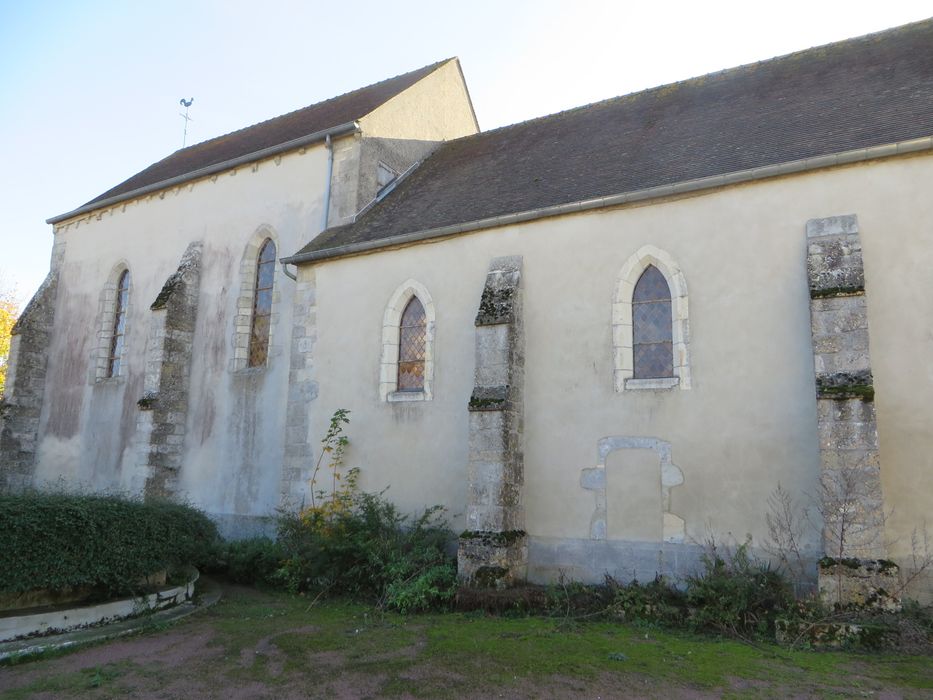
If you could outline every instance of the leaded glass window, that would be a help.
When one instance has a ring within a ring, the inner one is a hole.
[[[424,383],[426,348],[426,314],[421,301],[414,295],[407,305],[402,315],[399,330],[399,354],[397,391],[424,391]]]
[[[649,265],[639,279],[634,288],[632,307],[633,321],[633,344],[634,378],[673,377],[672,311],[671,294],[665,277],[656,267]]]
[[[119,377],[125,340],[126,320],[130,277],[128,270],[124,270],[120,275],[117,286],[114,308],[114,315],[106,377]]]
[[[272,300],[276,252],[275,245],[271,239],[266,239],[261,246],[257,262],[257,269],[248,357],[248,366],[255,367],[265,365],[267,360],[270,334]]]

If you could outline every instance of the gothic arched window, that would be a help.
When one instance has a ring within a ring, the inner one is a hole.
[[[276,255],[276,248],[274,242],[267,238],[263,243],[260,249],[256,265],[256,277],[247,363],[249,367],[263,366],[267,362],[269,345],[274,275]]]
[[[390,297],[383,317],[382,330],[382,349],[380,363],[379,395],[382,401],[393,402],[428,401],[433,399],[434,347],[436,311],[433,300],[424,285],[410,278],[397,288]]]
[[[427,333],[426,315],[424,307],[417,296],[412,296],[402,314],[399,330],[399,350],[397,391],[424,391]]]
[[[107,363],[106,378],[119,377],[124,345],[130,276],[128,270],[123,270],[118,280],[114,300],[112,330],[110,337],[110,344]]]
[[[672,303],[670,289],[664,276],[655,266],[649,265],[644,271],[635,286],[632,298],[633,352],[633,378],[640,379],[670,377],[674,376],[672,330]]]

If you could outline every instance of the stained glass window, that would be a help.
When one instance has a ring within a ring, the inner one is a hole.
[[[420,300],[416,297],[412,297],[402,314],[399,332],[399,347],[398,380],[397,387],[398,391],[424,391],[424,378],[426,347],[426,316],[424,308]]]
[[[130,278],[128,270],[124,270],[118,279],[114,309],[114,315],[106,377],[114,377],[119,376],[124,345],[129,285]]]
[[[257,264],[257,269],[248,357],[248,367],[263,366],[267,362],[271,322],[271,312],[276,251],[275,245],[271,239],[266,239],[260,249]]]
[[[634,378],[646,378],[673,377],[672,316],[671,294],[666,280],[661,272],[655,267],[649,265],[636,283],[633,295],[633,332]]]

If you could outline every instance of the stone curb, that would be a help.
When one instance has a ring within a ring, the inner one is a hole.
[[[222,598],[222,589],[212,582],[210,588],[201,595],[198,603],[186,602],[174,607],[151,614],[103,626],[84,629],[61,634],[9,642],[0,644],[0,663],[19,656],[29,656],[53,650],[69,649],[144,632],[162,625],[172,624],[198,611],[214,606]]]

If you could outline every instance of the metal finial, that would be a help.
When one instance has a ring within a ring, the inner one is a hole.
[[[185,107],[185,113],[180,115],[185,121],[184,131],[183,136],[183,149],[186,144],[188,122],[193,120],[188,114],[188,109],[193,103],[194,99],[193,97],[187,100],[183,98],[180,100],[180,104]]]

